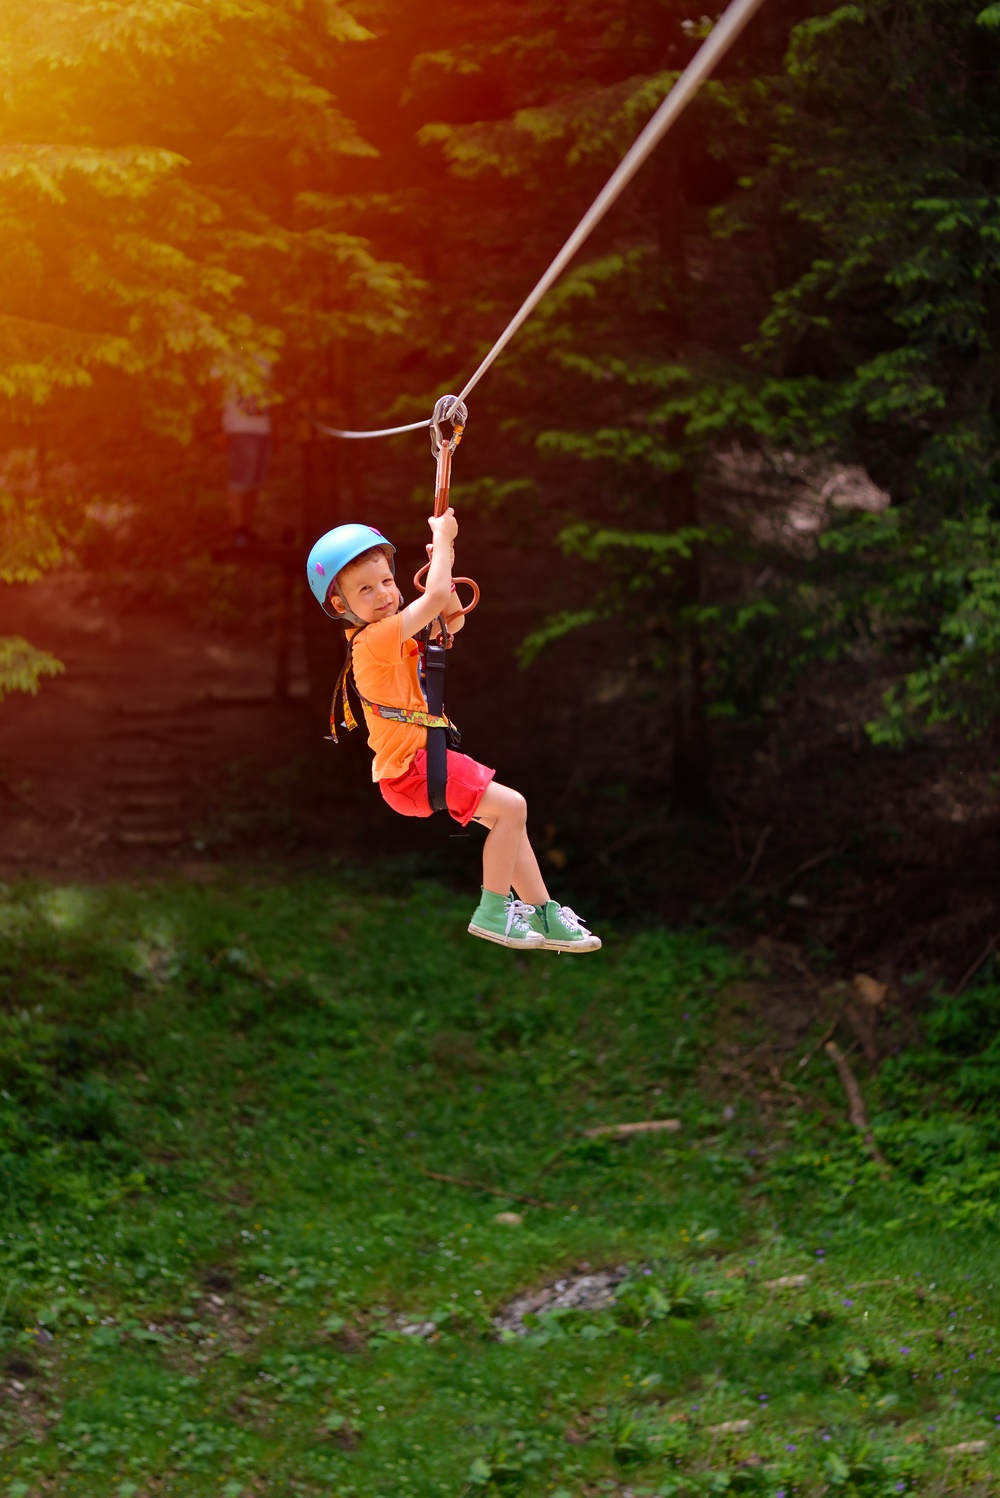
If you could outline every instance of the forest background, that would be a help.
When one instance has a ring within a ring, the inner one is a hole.
[[[484,590],[450,667],[449,706],[473,752],[526,792],[548,878],[606,938],[599,958],[530,966],[463,934],[479,846],[390,815],[369,787],[365,744],[322,742],[342,641],[301,585],[307,546],[331,524],[363,518],[420,561],[434,473],[423,435],[341,445],[319,430],[415,420],[464,382],[713,23],[670,0],[402,4],[400,0],[6,0],[0,20],[0,817],[0,1470],[9,1495],[548,1493],[554,1495],[995,1493],[998,983],[997,342],[1000,10],[936,0],[831,5],[771,0],[475,395],[455,469],[460,565]],[[218,408],[226,385],[271,399],[278,446],[258,520],[262,542],[239,558],[229,544]]]
[[[667,910],[680,884],[711,908],[724,893],[738,920],[826,949],[964,967],[992,931],[977,869],[990,851],[998,621],[995,426],[997,14],[945,3],[818,7],[777,0],[763,12],[479,391],[455,473],[464,565],[490,585],[452,692],[456,717],[468,682],[475,746],[541,804],[553,866],[577,868],[583,887]],[[259,576],[253,620],[234,606],[234,570],[207,559],[224,528],[216,447],[220,384],[257,392],[261,356],[273,364],[280,451],[262,524],[269,542],[304,547],[329,524],[361,515],[418,553],[431,476],[421,437],[342,447],[317,435],[314,419],[366,426],[425,415],[436,395],[463,382],[696,47],[709,22],[671,4],[485,4],[473,14],[442,3],[430,20],[394,4],[60,4],[8,6],[4,16],[2,381],[5,460],[3,579],[16,585],[67,562],[105,579],[120,607],[176,609],[250,633],[267,613],[270,582]],[[313,713],[294,746],[313,740],[337,651],[317,610],[301,617]],[[53,660],[19,633],[4,643],[4,689],[32,688]],[[957,884],[954,909],[926,907],[940,893],[943,858]],[[849,891],[860,877],[883,914],[859,917]],[[306,769],[312,799],[331,778],[329,760]],[[816,890],[789,887],[814,858]],[[507,693],[503,728],[484,698]],[[683,864],[683,846],[705,851],[696,874]],[[759,867],[772,887],[747,894]]]

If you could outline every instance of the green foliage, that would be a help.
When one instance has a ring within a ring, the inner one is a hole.
[[[996,58],[993,7],[976,15],[951,0],[921,0],[902,8],[874,0],[798,17],[789,35],[758,20],[726,64],[726,80],[703,91],[632,195],[543,305],[491,381],[508,383],[521,411],[513,431],[575,489],[562,508],[564,547],[601,565],[599,585],[581,571],[580,587],[528,641],[524,658],[594,615],[578,593],[599,594],[598,614],[615,616],[652,672],[662,672],[702,634],[710,699],[717,714],[755,714],[816,660],[861,659],[897,676],[870,734],[893,747],[935,725],[981,735],[997,718],[995,377],[1000,226],[992,169],[1000,126],[989,70]],[[525,41],[549,14],[544,6],[524,6],[502,42],[491,10],[460,56],[505,79],[503,117],[425,128],[424,138],[442,146],[456,175],[486,198],[514,179],[523,193],[525,234],[574,223],[589,186],[613,162],[666,89],[699,28],[667,9],[645,10],[625,37],[602,4],[579,3],[541,82],[537,66],[550,40]],[[807,541],[790,521],[794,486],[736,504],[719,487],[718,455],[734,437],[767,462],[811,457],[819,467],[855,463],[887,493],[891,509],[879,529],[865,513],[825,509]],[[638,576],[647,567],[651,595],[662,578],[659,551],[645,537],[705,534],[651,620]],[[621,535],[630,566],[580,545],[581,535]],[[723,171],[713,197],[690,200],[713,163]]]
[[[209,0],[194,7],[167,0],[124,6],[57,0],[41,9],[27,0],[10,0],[0,25],[4,87],[0,107],[0,395],[4,433],[17,447],[28,441],[49,452],[52,490],[73,485],[65,501],[79,513],[90,491],[133,487],[137,510],[162,505],[155,439],[187,443],[224,386],[260,396],[265,360],[274,368],[270,400],[300,399],[327,373],[334,340],[397,334],[418,279],[399,262],[375,252],[361,222],[370,200],[350,179],[378,154],[338,106],[335,75],[372,36],[348,6],[329,0],[290,5],[273,0]],[[31,581],[57,559],[37,505],[1,497],[0,581]],[[33,690],[55,664],[42,653],[8,641],[0,690]],[[133,472],[122,472],[122,453],[134,442]]]
[[[928,1048],[910,1058],[921,1074],[942,1084],[955,1102],[987,1112],[1000,1080],[1000,988],[996,984],[980,983],[965,990],[959,997],[941,996],[928,1018],[927,1030]]]
[[[998,708],[996,413],[986,393],[993,379],[1000,224],[988,170],[1000,126],[994,99],[973,70],[959,98],[946,54],[982,63],[984,39],[972,14],[942,0],[896,11],[879,3],[845,7],[798,24],[792,34],[785,77],[770,84],[773,108],[769,166],[728,218],[773,237],[775,193],[780,190],[791,273],[775,291],[753,352],[767,374],[756,411],[744,408],[757,440],[811,445],[865,465],[890,494],[894,509],[876,526],[867,515],[841,522],[824,540],[851,563],[850,575],[828,567],[823,551],[792,587],[777,587],[770,643],[790,620],[831,655],[853,651],[863,636],[871,648],[913,661],[886,697],[884,716],[869,727],[875,741],[897,745],[923,726],[948,723],[973,736],[995,722]]]
[[[598,621],[603,615],[596,609],[565,611],[546,619],[540,627],[527,635],[519,648],[518,658],[522,666],[528,666],[538,657],[547,646],[584,626]]]
[[[971,737],[985,732],[995,719],[997,659],[1000,654],[1000,524],[985,506],[964,515],[934,519],[925,506],[915,503],[880,515],[839,516],[818,539],[815,556],[779,574],[759,596],[729,606],[707,605],[698,612],[712,656],[716,710],[751,714],[762,697],[791,684],[809,665],[853,657],[870,659],[891,644],[896,654],[897,680],[885,691],[882,714],[867,725],[873,741],[897,748],[934,725],[952,725]]]
[[[894,1168],[887,1186],[854,1131],[814,1109],[826,1078],[814,1055],[779,1130],[744,1109],[726,1119],[714,1062],[733,1020],[716,1014],[739,962],[701,935],[658,930],[611,937],[596,965],[511,961],[463,934],[467,908],[433,885],[412,885],[382,865],[376,896],[359,876],[248,883],[225,873],[211,886],[13,886],[0,893],[0,1167],[6,1211],[0,1230],[0,1352],[11,1394],[0,1413],[2,1474],[11,1493],[51,1485],[87,1496],[148,1490],[235,1496],[261,1479],[280,1489],[430,1495],[447,1491],[565,1493],[622,1482],[654,1493],[903,1492],[948,1475],[975,1487],[991,1455],[960,1443],[990,1441],[995,1410],[995,1184],[984,1143],[995,1097],[982,1096],[978,1124],[938,1097],[937,1054],[970,1055],[996,1019],[985,988],[939,1005],[930,1019],[930,1049],[907,1053],[870,1092],[875,1130]],[[615,1284],[601,1305],[539,1310],[499,1337],[491,1319],[514,1294],[607,1270]],[[681,1117],[680,1134],[587,1140],[584,1127],[648,1115]],[[551,1210],[427,1177],[428,1170],[553,1202]],[[510,1206],[524,1217],[519,1227],[495,1221]]]
[[[44,498],[0,492],[0,583],[35,582],[61,559],[61,549],[59,536]]]
[[[0,583],[34,582],[59,560],[61,552],[58,535],[43,500],[0,492]],[[19,636],[0,637],[0,701],[11,692],[37,693],[42,677],[60,674],[65,667],[48,652],[38,649]]]
[[[62,0],[40,12],[24,0],[5,9],[2,49],[7,87],[0,111],[8,142],[0,169],[0,221],[4,222],[3,297],[0,301],[0,389],[16,417],[60,398],[60,392],[92,392],[101,411],[115,391],[151,430],[187,439],[210,378],[230,379],[253,394],[259,379],[257,357],[275,358],[287,344],[299,378],[333,334],[354,326],[381,333],[399,325],[402,296],[413,286],[403,269],[374,255],[342,190],[345,163],[377,154],[340,110],[330,87],[332,71],[370,34],[343,4],[241,4],[214,0],[196,9],[162,2],[106,12],[78,0]]]
[[[63,665],[49,653],[35,648],[22,638],[17,636],[0,637],[0,701],[11,692],[37,693],[42,677],[60,674],[64,669]]]

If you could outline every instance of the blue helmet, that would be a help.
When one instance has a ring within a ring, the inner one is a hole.
[[[329,589],[340,570],[353,560],[374,547],[388,548],[392,569],[394,574],[394,547],[376,528],[361,524],[346,524],[334,528],[319,538],[310,551],[307,563],[307,578],[311,590],[325,612],[329,612],[325,606]]]

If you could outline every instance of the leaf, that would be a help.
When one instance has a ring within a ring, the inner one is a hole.
[[[850,1467],[838,1453],[832,1451],[827,1454],[824,1464],[825,1471],[830,1481],[837,1485],[847,1482],[850,1478],[851,1472]]]
[[[518,649],[518,661],[522,668],[530,666],[542,651],[549,645],[578,629],[597,620],[601,615],[593,608],[580,610],[567,610],[549,617],[541,626],[526,637]]]
[[[20,637],[0,637],[0,702],[8,693],[16,691],[37,695],[42,677],[61,674],[65,668],[58,660],[47,652],[39,650]]]

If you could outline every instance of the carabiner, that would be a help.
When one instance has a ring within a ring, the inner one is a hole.
[[[468,417],[468,409],[464,403],[451,394],[440,397],[435,404],[430,424],[430,438],[432,454],[435,458],[439,457],[443,449],[450,453],[454,451],[460,443]],[[446,437],[442,431],[442,426],[445,422],[452,426],[452,436]]]

